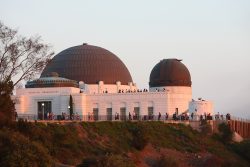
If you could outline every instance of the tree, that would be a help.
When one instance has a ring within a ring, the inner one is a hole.
[[[53,54],[50,50],[50,46],[46,44],[41,43],[41,37],[30,37],[28,38],[20,36],[17,31],[6,26],[0,21],[0,125],[6,125],[13,120],[14,116],[14,104],[11,99],[11,95],[14,87],[22,80],[29,80],[31,79],[41,72],[42,69],[46,66],[50,59]]]
[[[16,86],[20,81],[25,80],[29,80],[33,78],[40,73],[50,60],[50,59],[53,54],[50,50],[51,47],[47,44],[42,44],[40,36],[27,38],[22,36],[18,35],[18,31],[10,28],[6,26],[0,21],[0,82],[6,85],[9,81],[13,81],[13,86]]]
[[[14,115],[15,111],[14,104],[12,100],[11,99],[11,95],[13,88],[13,84],[10,80],[9,82],[5,83],[0,82],[0,126],[2,126],[9,125],[11,122],[15,117]]]
[[[70,118],[72,121],[73,111],[73,99],[71,94],[70,96],[69,103],[69,108]]]

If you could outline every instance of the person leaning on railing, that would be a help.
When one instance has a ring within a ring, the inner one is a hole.
[[[226,120],[231,120],[231,116],[228,112],[226,115]]]

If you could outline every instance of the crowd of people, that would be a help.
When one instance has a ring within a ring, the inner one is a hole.
[[[145,89],[141,90],[139,89],[135,90],[137,89],[131,90],[126,90],[128,89],[125,90],[121,89],[117,92],[120,93],[135,93],[144,92],[148,92],[148,89]]]
[[[63,111],[61,115],[54,115],[53,112],[46,112],[48,113],[43,116],[45,117],[40,120],[80,120],[80,115],[78,113],[74,113],[71,115],[64,112]]]
[[[86,116],[81,116],[76,112],[71,115],[64,112],[63,111],[61,115],[54,115],[53,112],[48,112],[44,115],[39,117],[41,121],[42,120],[66,120],[93,121],[104,120],[102,121],[109,120],[131,120],[154,121],[165,121],[169,120],[180,121],[192,121],[213,120],[218,120],[227,121],[231,120],[231,116],[228,112],[226,115],[220,114],[218,113],[213,116],[209,113],[205,113],[201,115],[199,115],[195,112],[194,112],[190,114],[186,112],[181,114],[179,114],[176,112],[171,116],[167,113],[166,112],[163,116],[161,112],[160,111],[157,115],[153,115],[153,113],[152,113],[148,115],[139,115],[139,113],[133,112],[132,111],[132,115],[129,111],[128,115],[121,115],[120,116],[118,112],[115,113],[114,117],[111,115],[96,115],[92,113],[88,113],[88,115]]]

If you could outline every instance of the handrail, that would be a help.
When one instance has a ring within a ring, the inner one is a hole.
[[[234,120],[244,122],[250,122],[250,120],[233,116],[231,116],[228,120],[225,115],[220,115],[218,118],[218,115],[205,116],[203,115],[196,115],[192,118],[191,116],[179,115],[174,118],[173,116],[168,116],[164,115],[158,116],[160,115],[152,115],[148,116],[148,115],[131,116],[127,115],[126,116],[120,115],[73,115],[72,120],[91,121],[116,121],[121,120],[119,121],[128,120],[133,120],[150,121],[154,120],[155,121],[159,120],[160,121],[172,120],[177,121],[200,121],[201,119],[206,120],[223,120],[221,121],[230,120]],[[18,114],[17,119],[34,120],[39,120],[38,115],[34,114]],[[63,114],[65,115],[54,115],[49,118],[45,118],[45,120],[70,120],[70,116],[67,114]]]

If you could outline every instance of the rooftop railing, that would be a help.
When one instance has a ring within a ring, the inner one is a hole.
[[[193,117],[186,115],[170,115],[172,116],[166,115],[74,115],[70,118],[70,114],[54,115],[44,116],[44,119],[43,119],[37,115],[33,114],[18,114],[16,120],[21,119],[29,121],[36,121],[34,120],[41,121],[50,121],[54,120],[61,121],[65,120],[82,121],[91,121],[89,122],[98,121],[191,121],[212,120],[216,120],[220,121],[235,120],[245,122],[250,122],[250,120],[237,117],[231,116],[229,118],[225,115],[206,115],[208,116],[200,115],[194,115]]]

